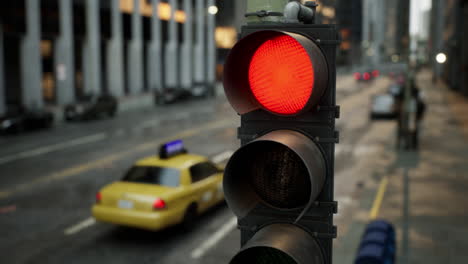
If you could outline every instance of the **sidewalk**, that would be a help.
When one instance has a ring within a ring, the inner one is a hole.
[[[396,152],[390,141],[388,150],[390,163],[380,168],[374,167],[374,174],[381,180],[378,186],[370,184],[365,187],[357,209],[352,217],[353,221],[342,237],[338,239],[335,262],[339,264],[352,263],[354,258],[362,231],[370,217],[358,217],[360,210],[373,213],[380,219],[386,219],[394,224],[397,231],[398,263],[414,263],[435,264],[468,263],[468,114],[468,99],[453,92],[440,83],[434,85],[431,81],[431,72],[424,71],[419,74],[417,79],[418,85],[425,95],[427,110],[423,124],[419,152]],[[375,211],[376,192],[382,188],[383,198]]]

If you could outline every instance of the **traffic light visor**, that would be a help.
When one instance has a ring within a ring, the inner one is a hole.
[[[272,224],[261,229],[254,235],[234,258],[230,262],[230,264],[242,264],[246,263],[257,264],[269,263],[294,264],[304,264],[315,263],[320,264],[324,263],[322,252],[317,242],[304,230],[294,225],[288,224]]]
[[[235,45],[228,57],[225,65],[224,80],[225,91],[229,101],[237,112],[243,114],[261,108],[275,114],[285,116],[296,115],[306,111],[312,106],[317,104],[325,89],[328,81],[328,71],[325,58],[320,49],[310,38],[294,33],[268,30],[253,33],[242,39]]]
[[[298,132],[287,130],[278,130],[269,133],[244,146],[234,153],[225,168],[224,185],[225,197],[229,206],[238,217],[242,217],[259,204],[283,210],[291,210],[304,208],[309,204],[314,201],[320,192],[325,180],[325,163],[321,153],[316,144],[305,136]]]

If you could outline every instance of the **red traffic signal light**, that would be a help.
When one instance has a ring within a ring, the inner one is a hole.
[[[318,102],[323,94],[328,81],[328,70],[326,61],[320,49],[311,39],[295,33],[270,30],[266,30],[251,34],[240,40],[232,50],[225,63],[224,82],[225,93],[233,107],[240,115],[261,108],[272,113],[283,116],[296,115],[307,111]]]
[[[307,103],[313,91],[314,79],[314,71],[313,66],[305,49],[295,39],[290,36],[282,34],[272,37],[260,45],[253,55],[249,67],[248,77],[251,90],[254,96],[261,105],[266,109],[272,112],[280,114],[294,114],[302,110]]]

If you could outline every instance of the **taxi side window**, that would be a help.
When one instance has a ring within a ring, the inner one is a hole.
[[[157,167],[134,166],[128,172],[123,179],[123,181],[133,182],[140,183],[155,184],[173,187],[177,187],[180,183],[180,171],[176,169],[171,168]]]
[[[204,162],[202,163],[196,164],[191,167],[190,170],[192,181],[192,183],[194,183],[202,180],[207,178],[207,177],[211,176],[219,171],[217,167],[211,163],[209,162]]]

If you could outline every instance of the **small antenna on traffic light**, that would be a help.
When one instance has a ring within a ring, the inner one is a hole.
[[[317,7],[319,4],[317,2],[313,1],[306,1],[305,4],[305,6],[313,10],[313,16],[311,20],[311,23],[309,24],[315,24],[316,12]]]
[[[284,13],[284,22],[289,23],[297,23],[302,22],[305,24],[314,24],[315,22],[316,9],[318,5],[315,1],[308,1],[303,5],[296,1],[291,1],[285,6]]]

